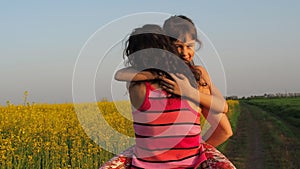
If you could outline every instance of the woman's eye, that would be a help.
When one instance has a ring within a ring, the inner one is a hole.
[[[177,48],[182,48],[182,45],[176,45]]]
[[[196,46],[193,44],[189,44],[191,45],[186,45],[190,48],[192,48]]]

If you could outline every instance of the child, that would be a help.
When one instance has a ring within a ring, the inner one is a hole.
[[[186,99],[182,98],[177,95],[169,95],[165,90],[160,88],[159,79],[154,79],[147,81],[135,82],[131,82],[128,88],[133,111],[133,116],[136,141],[136,145],[132,148],[133,154],[130,168],[193,168],[205,165],[206,158],[203,147],[200,133],[201,132],[199,108],[190,101]],[[164,35],[164,31],[158,25],[146,25],[134,30],[127,41],[125,53],[128,58],[128,64],[138,71],[148,70],[154,75],[162,74],[167,78],[171,80],[170,73],[179,73],[185,75],[189,80],[191,84],[198,85],[192,81],[195,75],[200,76],[196,70],[193,74],[189,67],[178,57],[178,53],[168,37]],[[119,156],[113,163],[118,163],[123,158]],[[102,167],[113,166],[109,162]]]

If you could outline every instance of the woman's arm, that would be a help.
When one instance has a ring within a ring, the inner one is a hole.
[[[227,117],[225,113],[228,111],[228,105],[221,93],[214,85],[211,81],[209,76],[207,72],[204,68],[200,67],[202,73],[202,77],[208,85],[210,93],[204,93],[201,89],[197,90],[190,85],[188,79],[182,75],[176,76],[172,75],[176,82],[176,83],[167,79],[161,79],[165,82],[163,88],[172,93],[188,97],[188,98],[201,105],[202,109],[202,113],[210,124],[211,125],[209,129],[203,137],[206,142],[214,146],[218,146],[227,140],[232,135],[232,131],[231,126]]]
[[[222,104],[218,106],[222,106],[221,108],[221,110],[223,106],[223,112],[223,113],[227,113],[228,111],[228,105],[225,98],[224,98],[222,94],[219,90],[212,82],[208,73],[205,68],[201,67],[202,66],[197,66],[197,70],[198,69],[202,72],[202,76],[205,81],[208,85],[210,89],[211,95],[215,96],[216,98],[220,99],[220,101],[224,104]]]
[[[222,114],[219,115],[219,117],[210,117],[213,118],[220,119],[220,121],[218,121],[215,123],[209,123],[212,125],[208,130],[203,136],[203,140],[209,144],[214,146],[215,147],[216,147],[225,142],[230,137],[233,135],[232,129],[229,121],[227,115],[222,113]],[[210,121],[209,119],[208,121]]]
[[[221,96],[218,94],[220,93],[215,86],[211,83],[210,84],[211,94],[207,94],[202,92],[195,88],[190,85],[189,81],[184,75],[180,74],[171,74],[171,75],[176,82],[175,82],[164,77],[161,77],[163,86],[161,87],[163,88],[169,92],[172,93],[186,97],[195,102],[203,106],[203,107],[207,107],[216,112],[222,112],[226,113],[228,110],[228,106],[225,99]]]
[[[225,102],[223,113],[216,113],[212,111],[214,110],[210,110],[210,107],[203,107],[202,112],[202,113],[206,118],[208,122],[210,122],[211,126],[208,131],[207,131],[203,137],[204,140],[208,143],[216,147],[217,146],[223,143],[230,137],[233,135],[231,125],[226,114],[224,114],[228,112],[228,104],[219,90],[211,81],[209,76],[207,72],[204,68],[200,67],[200,69],[203,75],[204,80],[208,83],[210,89],[211,95],[212,95],[219,98]]]
[[[158,77],[149,71],[140,71],[140,72],[130,67],[127,68],[124,68],[117,71],[114,76],[115,80],[122,81],[138,81],[153,80],[157,78]]]

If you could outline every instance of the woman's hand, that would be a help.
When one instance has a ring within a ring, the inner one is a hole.
[[[192,87],[187,77],[182,74],[176,73],[176,75],[171,73],[170,76],[176,81],[173,81],[163,76],[159,76],[159,77],[162,81],[161,82],[161,87],[167,91],[168,92],[177,95],[188,97],[191,93],[198,92],[198,90]]]
[[[175,82],[165,77],[160,77],[162,86],[161,87],[167,91],[167,92],[185,97],[192,101],[201,105],[209,110],[211,110],[217,113],[226,113],[228,110],[228,106],[225,99],[224,99],[219,91],[212,83],[208,83],[208,87],[210,88],[211,92],[208,93],[201,90],[200,91],[201,88],[197,89],[193,88],[189,82],[189,80],[184,75],[180,74],[170,74],[172,78],[174,78]]]

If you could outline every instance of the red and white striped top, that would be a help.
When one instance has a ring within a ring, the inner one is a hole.
[[[201,141],[201,137],[200,114],[189,105],[186,99],[179,98],[167,97],[167,93],[163,90],[153,88],[150,83],[146,82],[146,94],[145,99],[141,107],[137,110],[133,111],[133,116],[136,139],[136,145],[134,148],[134,153],[132,161],[132,168],[194,168],[206,159]]]

